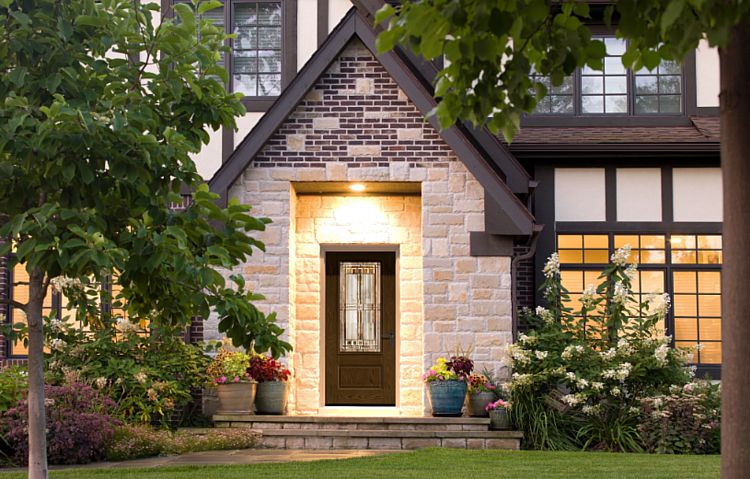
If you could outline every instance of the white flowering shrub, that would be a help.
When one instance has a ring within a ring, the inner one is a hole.
[[[650,296],[640,304],[632,293],[632,279],[636,272],[635,266],[626,264],[630,248],[623,248],[612,255],[611,262],[603,272],[598,285],[587,285],[580,301],[580,309],[573,310],[568,292],[561,283],[558,258],[553,254],[544,268],[545,281],[542,286],[547,306],[521,312],[523,319],[531,328],[509,347],[509,359],[513,372],[509,387],[514,408],[511,412],[516,426],[522,429],[530,446],[539,449],[563,449],[586,448],[601,450],[641,451],[638,427],[642,399],[667,392],[671,385],[684,385],[690,378],[690,372],[686,365],[686,352],[670,347],[671,338],[657,328],[669,309],[670,301],[667,295]]]

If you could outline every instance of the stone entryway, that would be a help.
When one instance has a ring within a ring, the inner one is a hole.
[[[398,450],[431,447],[444,447],[470,449],[494,449],[519,450],[523,434],[518,431],[489,431],[489,419],[479,418],[390,417],[355,418],[351,417],[229,415],[214,415],[215,427],[245,427],[261,433],[260,444],[264,448],[286,449],[338,450],[343,449],[376,449]]]

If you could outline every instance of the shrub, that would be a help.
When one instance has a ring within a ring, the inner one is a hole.
[[[622,451],[640,451],[641,447],[638,427],[641,401],[645,397],[667,393],[671,384],[681,386],[689,380],[689,372],[685,365],[685,352],[669,347],[671,339],[658,329],[669,307],[669,297],[665,295],[650,296],[642,303],[635,300],[632,291],[631,278],[638,273],[634,265],[628,266],[629,247],[617,251],[600,277],[601,283],[596,287],[589,285],[578,301],[579,305],[574,310],[570,297],[561,283],[557,256],[553,254],[543,270],[546,278],[542,288],[549,307],[523,312],[524,318],[531,327],[509,350],[513,374],[509,386],[511,393],[511,416],[517,427],[522,429],[530,446],[539,449],[572,449],[577,448]]]
[[[720,453],[720,387],[705,380],[686,384],[682,387],[672,387],[669,394],[646,398],[642,401],[641,422],[639,429],[645,449],[650,452],[667,453],[716,454]]]
[[[17,401],[21,399],[28,386],[27,372],[25,368],[20,366],[11,366],[4,368],[0,367],[0,413],[15,405]]]
[[[82,464],[104,459],[105,445],[113,436],[115,429],[121,422],[109,414],[114,408],[114,402],[86,384],[74,384],[67,387],[45,386],[45,397],[47,429],[47,447],[48,459],[51,464]],[[2,426],[5,436],[13,451],[13,460],[18,464],[26,464],[28,455],[28,402],[23,398],[13,407],[4,412],[2,416]]]
[[[146,425],[128,425],[118,428],[106,447],[106,459],[112,461],[117,461],[162,455],[177,454],[209,450],[244,449],[254,447],[257,441],[257,437],[246,430],[238,429],[212,429],[197,433],[190,431],[182,431],[172,432],[165,430],[158,430]]]
[[[46,355],[48,371],[47,380],[50,384],[61,385],[77,382],[90,384],[112,399],[116,404],[114,414],[128,422],[168,422],[193,400],[190,392],[205,385],[206,380],[205,369],[210,360],[197,346],[185,343],[175,331],[163,330],[149,332],[137,325],[121,319],[116,326],[99,327],[90,332],[83,332],[54,319],[48,326],[50,352]]]

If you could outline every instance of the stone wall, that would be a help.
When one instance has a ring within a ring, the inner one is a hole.
[[[511,296],[510,257],[470,257],[468,232],[484,230],[484,190],[372,55],[361,43],[352,41],[273,136],[230,190],[230,195],[252,206],[255,215],[270,217],[274,222],[258,237],[266,243],[267,251],[253,256],[241,269],[251,287],[268,298],[258,306],[275,312],[292,345],[320,344],[319,304],[302,303],[319,296],[319,283],[303,281],[304,275],[320,270],[320,250],[316,255],[302,247],[300,221],[307,218],[308,201],[295,193],[294,183],[320,181],[417,182],[421,184],[421,274],[414,273],[413,281],[421,282],[421,298],[401,312],[421,316],[423,326],[401,331],[416,338],[401,337],[400,342],[415,341],[406,347],[423,351],[420,364],[409,365],[409,371],[401,370],[402,378],[409,378],[410,385],[402,384],[402,397],[410,397],[409,386],[423,393],[418,407],[416,400],[397,412],[401,414],[420,414],[426,403],[418,375],[439,356],[470,348],[479,368],[486,366],[504,374],[501,362],[511,338]],[[291,397],[292,412],[312,413],[322,405],[319,380],[320,356],[304,349],[288,358],[297,379]],[[208,340],[215,335],[215,321],[207,323],[204,333]],[[358,235],[337,238],[336,243],[357,243]],[[419,292],[420,286],[400,284],[400,295],[412,287]],[[329,238],[321,233],[317,241]]]
[[[297,197],[296,220],[296,313],[294,362],[297,372],[295,386],[297,393],[297,412],[302,413],[315,413],[324,402],[322,396],[324,343],[321,332],[324,328],[321,288],[324,276],[321,261],[321,245],[349,244],[366,245],[398,245],[398,253],[396,326],[397,348],[397,404],[403,415],[421,415],[424,407],[420,376],[422,372],[423,344],[421,199],[417,196],[306,196]]]

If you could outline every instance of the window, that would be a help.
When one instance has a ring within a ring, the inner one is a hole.
[[[282,35],[281,2],[263,2],[239,3],[233,2],[232,31],[237,37],[233,40],[232,59],[232,73],[233,91],[242,93],[246,96],[278,96],[281,91]]]
[[[722,243],[720,235],[644,234],[558,234],[557,239],[557,249],[561,266],[561,277],[563,285],[570,291],[574,308],[581,308],[576,302],[586,287],[591,284],[598,285],[601,272],[614,250],[627,244],[632,248],[629,261],[638,263],[638,275],[633,282],[633,292],[636,298],[642,301],[650,294],[668,292],[672,301],[672,308],[663,325],[667,334],[672,335],[674,347],[698,348],[692,360],[698,366],[717,366],[721,364],[721,279]]]
[[[667,114],[677,115],[682,113],[682,68],[677,62],[664,61],[652,71],[645,69],[634,72],[624,67],[621,61],[627,45],[625,41],[611,37],[598,37],[605,43],[606,51],[602,72],[586,67],[579,69],[559,86],[551,86],[549,77],[533,75],[533,79],[545,85],[548,89],[548,95],[537,106],[535,113],[539,115],[644,115]]]
[[[52,316],[69,324],[74,325],[83,330],[88,332],[88,326],[81,324],[77,318],[76,310],[63,293],[58,293],[50,286],[47,295],[44,299],[42,313],[45,317]],[[16,264],[13,268],[7,271],[6,284],[10,285],[7,291],[0,290],[0,296],[7,293],[10,298],[23,303],[29,302],[29,277],[24,264]],[[103,295],[96,301],[103,314],[110,314],[114,317],[127,317],[120,301],[113,300],[104,302],[102,298],[109,298],[116,297],[122,289],[117,283],[111,283],[103,286],[102,291],[107,291],[107,296]],[[28,351],[22,340],[6,341],[6,353],[9,358],[27,357]],[[26,324],[26,315],[22,310],[9,307],[6,309],[0,308],[0,314],[6,314],[6,323],[11,324],[21,323]],[[142,323],[141,327],[145,327],[146,323]]]
[[[296,0],[225,0],[223,6],[208,11],[202,16],[236,37],[228,41],[231,52],[229,58],[225,58],[221,61],[228,70],[230,80],[229,89],[234,92],[241,92],[245,97],[245,105],[252,110],[252,101],[265,101],[279,95],[296,71]]]

